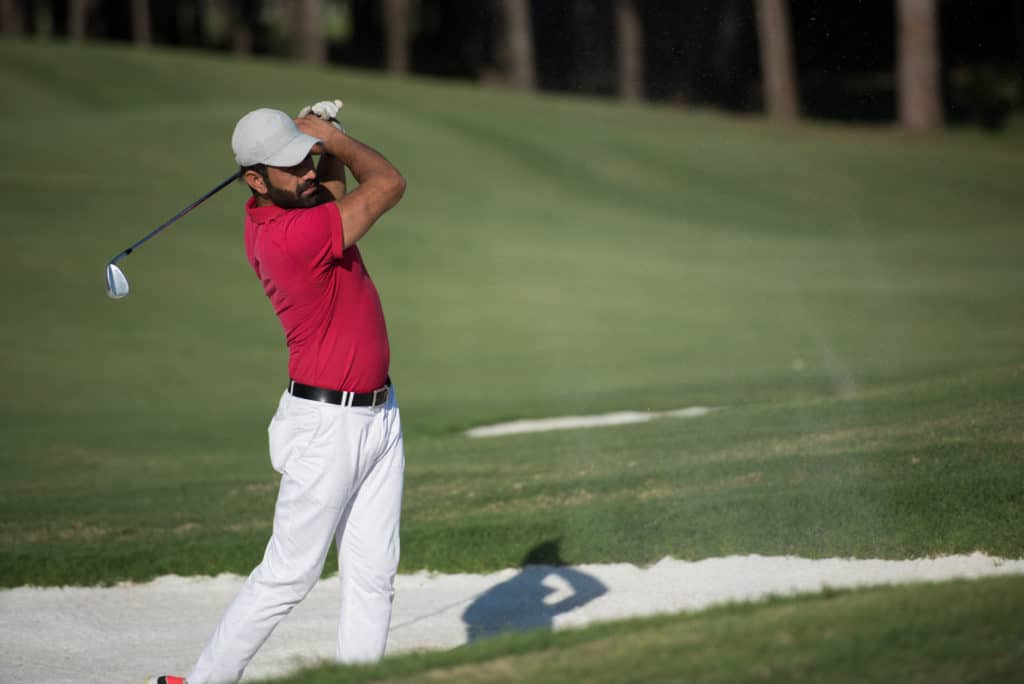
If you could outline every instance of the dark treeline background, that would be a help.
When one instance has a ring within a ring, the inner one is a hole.
[[[1024,105],[1024,0],[730,0],[691,2],[676,0],[179,0],[0,0],[0,31],[55,39],[132,41],[139,44],[189,46],[251,54],[288,56],[314,63],[333,63],[504,84],[515,87],[645,99],[744,112],[763,111],[782,120],[804,116],[855,121],[898,121],[911,130],[931,130],[947,123],[980,125],[990,130],[1000,130],[1011,111]]]

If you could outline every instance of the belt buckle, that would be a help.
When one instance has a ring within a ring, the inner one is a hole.
[[[378,395],[383,395],[383,400],[379,403],[384,403],[387,401],[388,391],[388,387],[384,385],[384,387],[374,390],[372,400],[372,406],[378,406]]]

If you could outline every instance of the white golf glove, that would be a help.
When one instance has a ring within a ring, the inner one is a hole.
[[[339,99],[331,101],[321,101],[311,105],[302,108],[298,113],[298,117],[301,118],[311,113],[324,120],[332,123],[335,127],[344,132],[345,130],[338,119],[337,116],[343,106],[343,102]]]

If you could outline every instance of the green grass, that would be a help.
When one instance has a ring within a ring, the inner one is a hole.
[[[446,652],[395,656],[374,667],[323,666],[273,681],[277,684],[344,684],[348,682],[516,682],[539,684],[573,681],[615,684],[634,682],[689,682],[707,684],[721,682],[944,683],[1021,681],[1024,676],[1024,631],[1019,615],[1024,606],[1024,578],[1017,577],[846,592],[827,592],[823,595],[720,607],[699,614],[662,617],[605,624],[583,630],[553,633],[543,631],[502,636]]]
[[[485,570],[516,565],[531,548],[557,537],[564,562],[646,561],[739,553],[903,557],[981,550],[1014,558],[1024,555],[1024,355],[1024,231],[1024,138],[958,131],[932,138],[906,137],[893,130],[815,125],[775,127],[762,121],[578,98],[522,95],[467,85],[171,51],[0,41],[0,144],[6,155],[0,175],[0,290],[8,331],[0,340],[0,429],[0,586],[104,583],[160,575],[246,572],[258,561],[269,533],[275,485],[263,434],[287,374],[281,331],[246,262],[241,243],[243,188],[231,187],[123,262],[134,293],[118,303],[102,295],[104,262],[231,172],[230,131],[241,113],[267,104],[293,111],[313,98],[342,96],[346,126],[389,156],[409,179],[407,197],[360,244],[384,301],[408,446],[402,569]],[[633,409],[663,410],[698,404],[723,408],[702,419],[472,441],[461,430],[506,419]]]

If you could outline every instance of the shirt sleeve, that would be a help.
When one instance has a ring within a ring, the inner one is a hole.
[[[340,212],[335,202],[327,202],[309,209],[298,210],[297,214],[288,227],[286,234],[286,244],[289,254],[297,260],[314,268],[328,264],[341,259],[344,249],[344,245]]]

